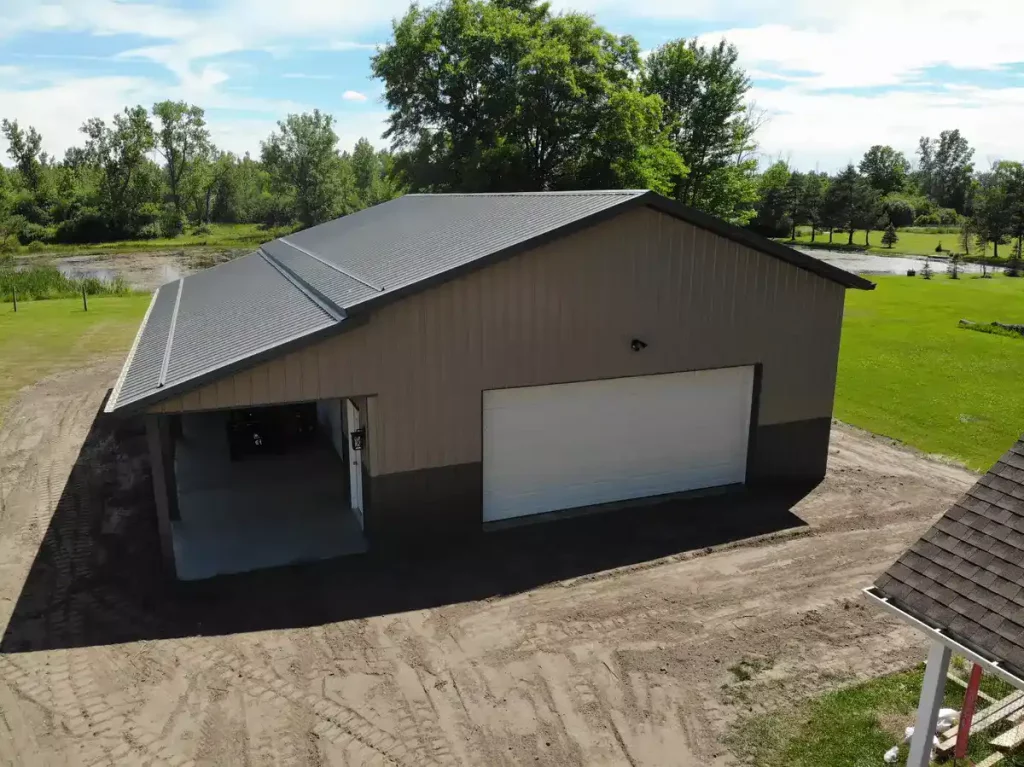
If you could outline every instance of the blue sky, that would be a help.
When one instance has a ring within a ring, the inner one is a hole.
[[[53,0],[0,0],[4,6],[0,37],[0,115],[39,127],[47,150],[58,155],[81,139],[76,128],[90,116],[109,117],[125,105],[180,98],[204,106],[217,145],[236,152],[259,153],[259,143],[286,113],[319,108],[335,115],[343,148],[363,135],[380,144],[386,113],[379,82],[370,79],[369,60],[375,47],[389,38],[391,19],[407,10],[408,0]],[[918,137],[958,126],[977,149],[976,159],[981,165],[998,158],[1024,159],[1024,45],[1019,44],[1024,5],[1004,0],[862,0],[840,3],[778,0],[554,0],[555,9],[588,11],[613,32],[634,35],[647,50],[676,37],[726,38],[735,43],[755,85],[748,99],[767,119],[759,135],[763,160],[785,158],[798,167],[831,170],[860,157],[872,143],[889,143],[912,154]]]

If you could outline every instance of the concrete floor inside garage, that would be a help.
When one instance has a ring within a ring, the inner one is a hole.
[[[233,461],[229,457],[226,411],[183,415],[181,434],[176,446],[175,467],[180,518],[172,522],[173,544],[177,577],[182,580],[193,580],[365,552],[368,545],[349,503],[347,468],[326,439],[312,445],[292,449],[281,455],[253,456]]]

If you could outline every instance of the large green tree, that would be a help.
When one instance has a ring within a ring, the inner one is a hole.
[[[902,190],[910,170],[910,164],[903,153],[898,151],[887,145],[874,145],[865,154],[860,163],[859,169],[871,186],[882,196]]]
[[[923,137],[919,140],[918,154],[919,158],[917,177],[918,183],[924,192],[941,207],[953,209],[962,214],[966,210],[973,169],[973,159],[974,151],[958,129],[942,131],[938,139]]]
[[[373,74],[384,81],[384,96],[391,110],[387,135],[401,152],[398,168],[413,190],[460,191],[523,191],[644,185],[668,193],[685,170],[662,128],[661,99],[639,92],[640,56],[634,38],[614,36],[583,14],[554,15],[547,4],[531,0],[448,0],[428,9],[415,5],[393,26],[393,39],[372,58]]]
[[[88,137],[85,150],[91,162],[102,170],[98,203],[112,237],[138,237],[147,225],[154,224],[159,213],[159,201],[162,191],[161,170],[147,157],[156,147],[155,135],[146,108],[137,106],[114,116],[111,126],[98,118],[89,119],[80,130]]]
[[[680,201],[726,219],[746,223],[753,214],[756,163],[750,158],[757,121],[752,119],[744,99],[751,85],[744,70],[737,65],[738,49],[724,40],[713,46],[705,46],[694,40],[676,40],[658,47],[647,59],[643,83],[645,90],[661,97],[664,103],[663,122],[689,173],[680,178],[674,193]]]
[[[30,125],[27,131],[21,128],[17,120],[3,119],[0,123],[0,130],[8,143],[7,154],[14,163],[27,189],[33,192],[38,191],[42,178],[41,144],[42,138],[35,128]]]
[[[338,138],[333,128],[334,118],[315,109],[312,113],[292,114],[278,124],[278,130],[272,133],[262,145],[262,161],[270,177],[272,189],[283,200],[283,205],[291,211],[294,219],[307,226],[327,221],[343,212],[345,189],[341,160],[336,149]]]
[[[170,201],[174,214],[180,221],[186,213],[189,201],[193,202],[192,209],[195,214],[195,200],[197,195],[203,196],[208,181],[212,147],[203,109],[185,102],[168,100],[155,103],[151,112],[157,120],[156,141],[157,149],[164,159]]]
[[[1005,161],[994,163],[991,170],[978,174],[973,191],[972,220],[974,229],[979,240],[992,243],[994,256],[999,258],[999,246],[1007,244],[1011,229],[1011,186],[1016,164]]]

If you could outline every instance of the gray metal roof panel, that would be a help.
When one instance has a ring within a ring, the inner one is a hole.
[[[291,235],[289,241],[356,276],[389,292],[417,283],[525,242],[646,194],[642,191],[597,192],[455,195],[409,195]],[[369,293],[361,299],[342,305],[349,306],[375,296]]]
[[[110,405],[115,408],[121,404],[135,399],[157,388],[159,380],[170,323],[179,286],[179,280],[166,284],[159,288],[153,301],[146,321],[140,332],[134,355],[126,363],[128,367],[117,395],[116,401]]]
[[[287,280],[257,252],[185,278],[182,283],[180,304],[171,347],[166,385],[171,385],[191,378],[204,371],[222,366],[227,360],[246,357],[291,339],[333,325],[336,321]]]

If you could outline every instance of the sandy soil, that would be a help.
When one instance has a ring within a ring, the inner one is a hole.
[[[498,585],[454,555],[435,568],[400,559],[314,571],[296,569],[186,592],[161,583],[155,561],[146,463],[139,428],[94,419],[117,367],[116,361],[44,381],[14,401],[0,436],[0,626],[6,626],[0,652],[0,764],[407,765],[700,765],[733,763],[721,739],[737,716],[759,708],[780,705],[842,682],[883,673],[923,659],[922,639],[864,604],[858,593],[976,477],[844,426],[834,428],[828,478],[760,538],[693,550],[673,539],[668,556],[644,562],[662,544],[612,541],[635,552],[626,567],[597,571],[607,561],[575,557],[574,569],[556,570],[544,558],[486,556],[511,574]],[[728,669],[744,661],[754,677],[742,682]],[[430,581],[439,569],[449,580]]]

